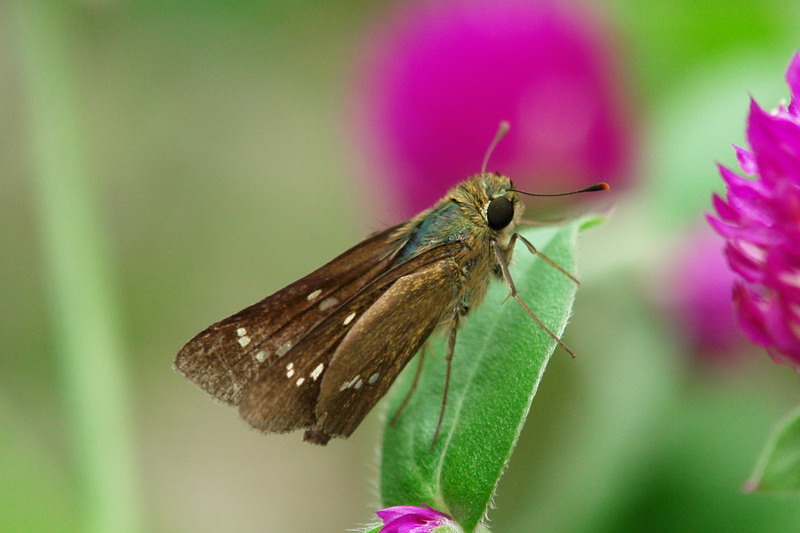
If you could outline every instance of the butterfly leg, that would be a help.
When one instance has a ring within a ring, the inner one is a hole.
[[[414,378],[411,386],[400,406],[398,408],[393,415],[390,421],[390,425],[393,425],[407,405],[416,389],[421,373],[427,349],[427,341],[422,347]]]
[[[541,258],[551,266],[566,276],[571,280],[578,285],[580,285],[580,281],[541,252],[536,249],[534,245],[519,233],[514,233],[511,238],[508,245],[507,250],[512,250],[516,240],[518,239],[523,242],[531,253]]]
[[[443,397],[437,426],[431,443],[430,450],[434,448],[442,426],[446,408],[452,366],[452,362],[460,316],[464,311],[459,308],[454,314],[450,326],[448,338],[447,351],[445,359],[447,366],[443,393]]]
[[[574,358],[575,354],[564,342],[543,323],[521,298],[518,294],[509,270],[506,257],[506,253],[498,242],[493,240],[492,243],[496,258],[501,269],[504,278],[510,289],[510,297],[515,299],[525,310],[542,330],[568,352]],[[513,246],[513,235],[508,247]],[[522,236],[523,242],[527,242]]]

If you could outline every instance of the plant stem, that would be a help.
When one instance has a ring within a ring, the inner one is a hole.
[[[43,265],[59,360],[63,374],[63,386],[77,472],[80,482],[80,498],[86,523],[82,530],[101,532],[134,532],[142,529],[135,469],[127,380],[110,266],[110,252],[105,239],[95,197],[95,182],[91,179],[86,158],[75,70],[70,3],[56,0],[17,0],[14,7],[30,140],[31,172],[41,238]]]

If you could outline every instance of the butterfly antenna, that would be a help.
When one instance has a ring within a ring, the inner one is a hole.
[[[488,161],[492,153],[499,142],[508,132],[510,128],[510,123],[504,120],[500,122],[498,129],[484,156],[481,168],[481,174],[485,174]]]
[[[530,196],[545,197],[553,197],[570,195],[589,192],[601,191],[610,189],[610,186],[604,182],[596,183],[581,189],[576,190],[563,193],[544,194],[540,193],[532,193],[514,189],[508,189],[511,191]]]

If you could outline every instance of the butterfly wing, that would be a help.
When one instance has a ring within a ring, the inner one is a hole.
[[[407,278],[419,280],[419,271],[428,272],[429,265],[441,263],[462,246],[459,242],[438,246],[392,268],[339,307],[306,334],[301,340],[273,365],[263,371],[256,382],[248,391],[240,405],[240,414],[253,427],[266,432],[282,432],[313,427],[317,424],[318,400],[321,396],[320,388],[333,368],[332,360],[364,318],[382,314],[375,304],[384,300],[388,294],[397,294],[409,288]],[[407,310],[392,306],[384,321],[396,320],[401,328],[410,327],[411,321]],[[357,336],[372,337],[374,332],[359,328]],[[435,324],[418,334],[424,342]],[[412,304],[413,300],[397,301],[397,295],[388,300],[400,304]],[[404,360],[400,369],[414,353],[407,355],[402,351],[400,355]],[[419,290],[408,293],[407,298],[417,297]],[[377,401],[378,397],[368,406],[367,410]],[[442,297],[437,291],[435,297]]]
[[[317,421],[311,433],[316,439],[320,436],[349,436],[378,401],[383,397],[402,370],[438,326],[454,313],[462,298],[461,269],[453,259],[445,259],[429,265],[398,280],[358,321],[336,349],[330,364],[330,369],[324,376],[316,409]]]
[[[396,253],[409,238],[402,224],[373,235],[310,274],[249,307],[212,325],[187,342],[177,355],[174,366],[190,380],[218,400],[237,406],[259,374],[291,349],[309,329],[389,268]]]

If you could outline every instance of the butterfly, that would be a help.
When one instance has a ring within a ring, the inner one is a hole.
[[[508,176],[482,171],[455,186],[433,206],[405,222],[373,234],[318,269],[264,299],[208,327],[185,344],[175,359],[174,368],[217,400],[238,407],[239,413],[251,426],[265,433],[305,430],[304,441],[325,445],[331,437],[349,437],[433,333],[440,330],[447,336],[447,372],[443,390],[443,400],[434,444],[445,412],[447,392],[458,329],[470,311],[480,304],[492,279],[503,280],[510,288],[510,297],[518,301],[538,325],[563,347],[562,341],[543,324],[517,294],[508,266],[517,241],[577,282],[571,275],[537,251],[533,244],[516,232],[525,208],[520,195],[555,196],[608,189],[608,184],[600,183],[575,191],[553,195],[526,193],[516,190]]]

